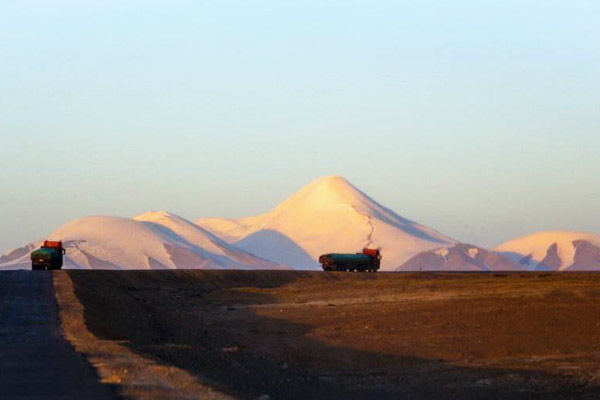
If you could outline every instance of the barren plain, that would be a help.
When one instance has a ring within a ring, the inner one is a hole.
[[[586,273],[338,273],[283,271],[182,271],[60,271],[54,274],[63,330],[76,349],[88,357],[106,384],[110,384],[119,396],[143,398],[179,398],[304,399],[545,399],[600,398],[600,274]]]

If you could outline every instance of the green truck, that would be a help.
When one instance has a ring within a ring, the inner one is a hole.
[[[63,263],[63,256],[66,252],[61,241],[49,241],[45,240],[41,248],[31,252],[32,270],[61,270]]]
[[[338,253],[332,253],[321,255],[319,258],[319,263],[321,264],[324,271],[348,271],[371,272],[375,272],[379,270],[382,256],[379,249],[369,249],[365,248],[361,253],[352,254]]]

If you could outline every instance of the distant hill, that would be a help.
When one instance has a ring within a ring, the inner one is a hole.
[[[517,271],[525,269],[519,263],[499,253],[481,248],[473,245],[460,243],[451,247],[432,250],[420,253],[406,262],[396,269],[396,271]]]
[[[212,269],[217,268],[234,269],[280,269],[284,267],[257,257],[230,245],[217,237],[186,220],[166,212],[144,214],[134,219],[100,216],[82,218],[71,222],[57,229],[47,237],[51,240],[62,240],[67,251],[64,267],[76,269]],[[33,248],[38,247],[41,243],[33,243],[13,251],[0,259],[0,269],[30,268],[29,253]]]
[[[519,263],[529,270],[553,270],[558,271],[591,270],[600,270],[600,235],[592,233],[560,231],[548,231],[537,233],[511,240],[495,248],[499,252]]]

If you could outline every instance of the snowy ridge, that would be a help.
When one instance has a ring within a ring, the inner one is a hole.
[[[220,238],[200,227],[180,217],[165,211],[159,212],[151,212],[140,215],[133,219],[137,221],[143,221],[158,224],[168,229],[195,246],[219,256],[232,259],[239,263],[250,267],[265,268],[275,268],[279,269],[279,266],[274,265],[270,262],[259,258],[237,247],[231,245]]]
[[[409,260],[398,268],[397,271],[518,271],[523,269],[518,263],[507,257],[497,252],[487,250],[468,244],[459,243],[453,246],[429,251],[422,252]]]
[[[596,254],[600,252],[600,235],[591,233],[563,231],[545,231],[511,240],[495,248],[496,251],[500,252],[518,262],[526,268],[532,270],[560,270],[594,269],[600,267],[600,257]]]
[[[6,254],[0,256],[0,270],[17,269],[27,269],[31,268],[30,253],[35,249],[39,247],[43,243],[39,242],[40,243],[32,243],[22,247],[8,251]]]

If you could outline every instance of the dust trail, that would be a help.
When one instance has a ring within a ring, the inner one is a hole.
[[[350,205],[355,212],[362,216],[366,219],[366,222],[370,229],[370,231],[367,236],[366,240],[366,244],[363,246],[366,248],[370,248],[373,243],[372,241],[372,237],[374,233],[375,229],[372,221],[370,216],[366,214],[359,211],[354,205]]]

